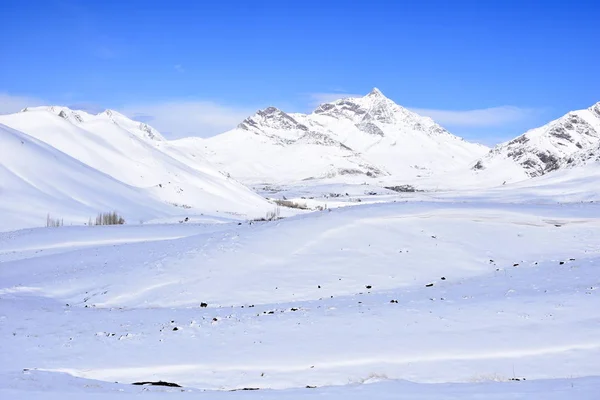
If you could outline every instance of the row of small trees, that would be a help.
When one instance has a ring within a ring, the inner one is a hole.
[[[63,219],[53,218],[48,213],[46,223],[46,227],[59,227],[64,225],[64,223]]]
[[[115,211],[111,212],[99,213],[96,217],[94,221],[90,218],[87,225],[91,226],[94,225],[98,226],[103,225],[121,225],[125,223],[125,219]],[[64,220],[61,218],[54,218],[48,213],[46,223],[46,227],[59,227],[64,226]]]
[[[113,211],[114,212],[103,213],[99,213],[96,217],[95,221],[95,225],[121,225],[125,223],[124,218],[117,213]],[[91,217],[87,225],[91,225]]]

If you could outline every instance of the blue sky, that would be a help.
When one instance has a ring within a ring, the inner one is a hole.
[[[0,2],[0,112],[9,112],[28,104],[59,104],[91,109],[113,108],[145,119],[171,136],[212,135],[231,127],[258,108],[273,105],[290,112],[308,112],[316,103],[350,94],[365,94],[376,86],[397,103],[429,115],[456,134],[489,144],[510,138],[572,110],[588,107],[600,100],[600,25],[598,21],[600,2],[591,0],[555,1],[520,0],[488,1],[397,0],[256,1],[101,1],[51,0],[22,2],[9,0]]]

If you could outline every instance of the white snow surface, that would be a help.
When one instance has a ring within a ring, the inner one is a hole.
[[[313,179],[331,178],[344,182],[380,178],[391,175],[405,179],[411,179],[454,170],[468,164],[488,151],[485,146],[467,142],[449,133],[429,118],[420,116],[396,104],[374,88],[368,95],[358,98],[348,98],[320,105],[312,114],[286,113],[274,107],[267,108],[246,119],[235,129],[212,138],[196,140],[196,146],[204,150],[209,160],[226,169],[235,177],[247,183],[287,183]],[[185,139],[185,146],[191,140]]]
[[[130,186],[92,168],[44,143],[25,134],[0,124],[0,214],[1,218],[0,229],[2,231],[29,226],[44,226],[48,212],[54,218],[66,218],[66,223],[77,221],[82,225],[99,212],[110,211],[116,207],[124,214],[136,221],[168,215],[172,207],[148,196],[141,189]]]
[[[4,398],[128,398],[142,395],[152,398],[284,398],[480,399],[596,399],[600,384],[600,325],[597,312],[599,302],[600,228],[599,203],[505,203],[483,195],[476,199],[455,197],[444,201],[388,202],[317,212],[270,222],[89,227],[37,228],[0,235],[0,397]],[[129,385],[133,382],[161,380],[176,383],[184,388],[152,388]],[[260,390],[226,392],[246,387]]]
[[[598,315],[600,278],[600,167],[595,120],[600,114],[600,105],[568,115],[497,148],[481,159],[484,168],[471,169],[487,149],[452,136],[433,122],[394,104],[375,88],[368,96],[323,104],[311,114],[287,114],[274,108],[263,109],[232,131],[211,139],[165,140],[156,130],[110,110],[96,115],[57,106],[29,108],[20,113],[0,117],[0,399],[169,399],[173,398],[214,399],[442,399],[597,399],[600,388],[600,319]],[[126,216],[128,224],[120,226],[82,226],[95,213],[114,210]],[[302,209],[281,206],[277,212],[284,218],[266,222],[252,220],[276,209],[265,197],[297,203]],[[47,214],[64,219],[66,227],[41,229]],[[132,382],[167,381],[182,387],[136,386]],[[258,195],[228,175],[253,183]]]
[[[237,215],[243,218],[263,216],[274,207],[243,185],[214,168],[201,154],[185,149],[174,149],[151,127],[131,120],[116,112],[108,110],[95,116],[63,107],[36,107],[14,114],[0,116],[0,169],[7,177],[0,181],[3,198],[0,208],[1,215],[8,215],[0,225],[0,230],[6,230],[44,225],[46,214],[65,219],[65,224],[82,224],[100,212],[119,211],[130,222],[176,215],[205,214]]]

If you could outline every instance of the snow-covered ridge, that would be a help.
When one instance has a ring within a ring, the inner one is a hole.
[[[173,212],[168,204],[150,196],[141,189],[130,186],[85,164],[47,144],[24,133],[0,124],[0,191],[2,200],[0,206],[0,231],[30,226],[42,226],[47,215],[64,218],[67,224],[74,222],[84,223],[99,212],[116,209],[131,220],[139,221],[168,215]]]
[[[599,157],[598,150],[600,143],[600,102],[587,109],[569,112],[565,115],[541,127],[533,129],[510,141],[497,146],[484,157],[476,162],[473,167],[476,170],[483,170],[491,166],[500,165],[499,160],[505,160],[518,165],[530,177],[539,176],[566,166],[575,166],[584,164]]]
[[[268,128],[282,130],[295,130],[308,131],[307,127],[299,123],[288,114],[274,107],[267,107],[269,108],[257,111],[257,113],[246,119],[238,125],[239,129],[261,131],[262,128]]]
[[[127,221],[139,221],[142,214],[144,220],[172,215],[197,214],[232,216],[264,216],[273,206],[260,196],[216,168],[196,148],[178,147],[163,139],[159,132],[146,124],[134,121],[113,110],[107,110],[96,115],[63,107],[50,106],[29,108],[18,113],[0,116],[0,123],[12,128],[11,132],[35,139],[61,156],[50,157],[46,151],[34,153],[21,146],[9,146],[15,154],[0,159],[0,168],[9,171],[24,170],[17,175],[19,182],[5,187],[5,195],[19,199],[13,203],[22,211],[16,213],[14,208],[3,210],[0,204],[0,218],[4,211],[23,216],[2,229],[43,225],[43,217],[48,213],[65,218],[67,222],[81,224],[97,213],[115,210],[123,213]],[[79,176],[89,175],[90,185],[82,185],[86,190],[73,191],[73,175]],[[32,185],[36,188],[49,184],[53,194],[50,198],[44,190],[21,190],[27,183],[36,182],[37,177],[43,177],[43,181]],[[9,137],[4,133],[0,138],[0,145],[7,152]],[[126,201],[127,198],[135,198],[140,210]],[[56,193],[60,193],[65,202],[58,201]],[[70,165],[70,173],[64,171],[66,165]],[[137,191],[135,196],[126,194],[133,191]],[[63,204],[76,204],[64,208]],[[103,201],[92,201],[97,197]]]
[[[90,122],[97,120],[109,120],[132,133],[138,136],[158,141],[165,141],[165,139],[157,130],[142,122],[134,121],[122,114],[116,111],[108,109],[100,113],[94,115],[80,110],[73,110],[67,107],[61,106],[40,106],[36,107],[25,107],[20,113],[31,112],[50,112],[74,124],[80,124]]]
[[[444,129],[435,123],[431,118],[427,117],[421,116],[395,103],[384,95],[379,89],[374,88],[370,93],[363,97],[355,98],[344,98],[331,103],[320,104],[313,112],[312,115],[321,115],[339,119],[342,118],[350,120],[355,123],[356,127],[360,130],[366,133],[384,136],[385,134],[380,128],[377,123],[386,124],[398,124],[411,129],[421,131],[428,134],[450,134]]]
[[[376,88],[363,97],[342,99],[319,105],[311,114],[287,113],[272,106],[260,111],[241,122],[236,129],[203,141],[208,159],[230,172],[235,177],[247,182],[285,182],[315,179],[361,180],[389,176],[397,176],[406,179],[448,171],[467,165],[488,150],[485,146],[467,142],[449,133],[430,118],[421,116],[395,103]]]

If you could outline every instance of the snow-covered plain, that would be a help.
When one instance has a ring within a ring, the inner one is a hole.
[[[296,399],[314,397],[325,399],[599,399],[600,386],[600,273],[600,167],[595,126],[573,117],[599,114],[598,107],[568,115],[489,153],[474,167],[486,149],[453,136],[431,121],[394,104],[376,89],[367,96],[322,105],[310,115],[287,114],[271,107],[244,121],[239,128],[210,141],[190,139],[167,141],[155,129],[110,110],[96,115],[61,107],[40,107],[0,118],[0,399],[175,399]],[[83,226],[95,213],[114,209],[126,215],[129,223],[122,226]],[[40,228],[48,211],[72,227]],[[207,161],[215,161],[238,178],[255,184],[253,192]],[[527,153],[537,153],[539,176],[528,171],[535,159],[507,159]],[[539,144],[568,141],[569,153],[558,153]],[[132,382],[167,381],[182,387],[132,386]],[[285,219],[262,221],[254,219],[274,211]],[[297,203],[302,209],[274,205]]]
[[[510,203],[491,197],[365,204],[305,214],[273,222],[85,227],[41,228],[3,234],[0,245],[0,398],[135,398],[142,392],[147,398],[319,398],[340,399],[373,397],[395,399],[596,399],[600,385],[600,323],[599,317],[600,205],[594,202],[551,203],[526,202],[529,193]],[[134,387],[132,382],[161,380],[176,383],[184,388]],[[227,392],[247,388],[260,390]]]

